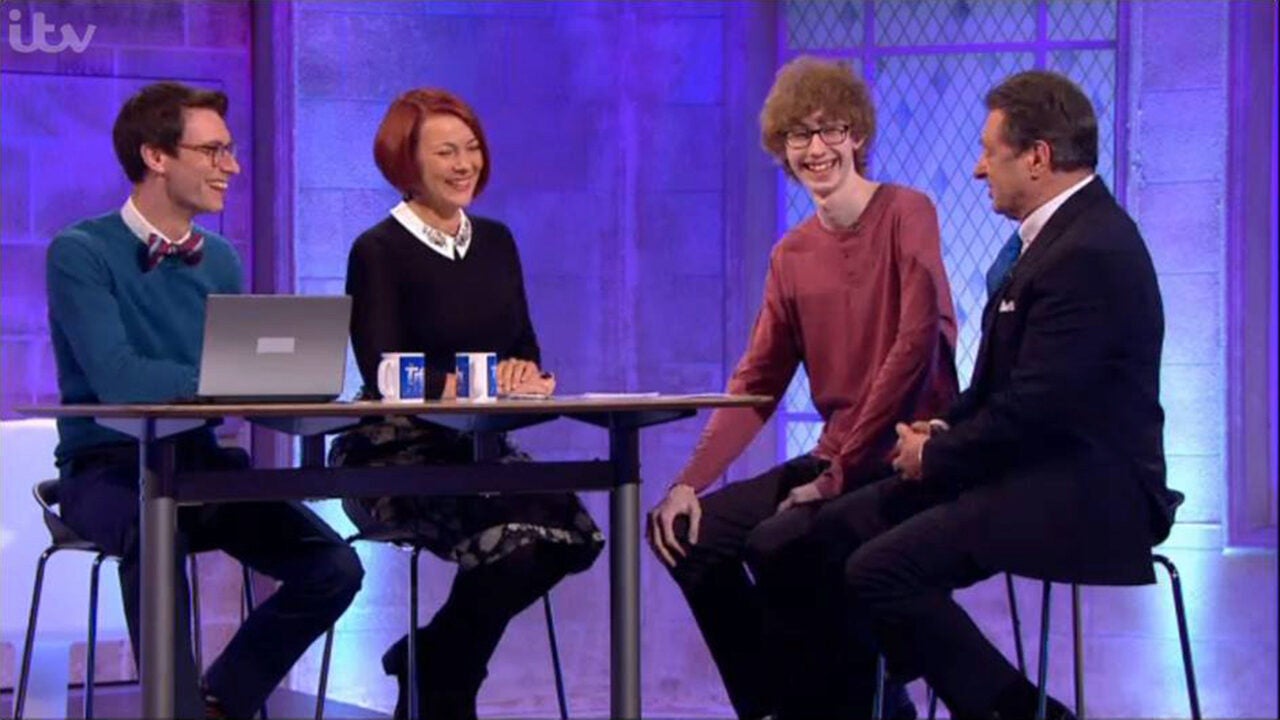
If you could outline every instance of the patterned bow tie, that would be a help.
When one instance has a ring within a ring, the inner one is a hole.
[[[152,270],[166,257],[175,257],[179,258],[188,265],[196,265],[202,260],[203,236],[193,231],[182,243],[170,243],[157,235],[153,234],[148,237],[145,244],[144,271]]]

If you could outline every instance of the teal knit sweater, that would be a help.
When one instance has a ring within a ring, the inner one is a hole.
[[[196,394],[207,296],[212,293],[240,293],[242,287],[241,264],[229,241],[199,226],[193,229],[205,237],[202,261],[192,266],[177,258],[166,258],[153,271],[142,271],[143,243],[127,228],[118,211],[74,224],[60,232],[49,245],[46,264],[49,323],[62,403],[128,403],[161,402],[192,397]],[[127,436],[104,427],[87,418],[59,419],[60,442],[55,454],[60,465],[76,453],[92,446],[130,440]]]

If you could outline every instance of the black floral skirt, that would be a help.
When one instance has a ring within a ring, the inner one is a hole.
[[[465,569],[495,562],[521,547],[536,543],[552,543],[569,551],[571,573],[588,568],[604,546],[604,535],[573,493],[523,494],[494,494],[453,496],[406,496],[356,499],[356,503],[380,524],[410,532],[428,551]],[[370,467],[467,463],[473,460],[473,445],[471,435],[411,418],[396,417],[354,428],[335,439],[330,449],[329,464],[336,467],[366,466]],[[500,462],[522,462],[531,459],[502,436]]]

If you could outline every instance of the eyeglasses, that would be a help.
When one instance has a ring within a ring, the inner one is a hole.
[[[846,124],[822,126],[816,129],[800,128],[787,131],[784,134],[785,143],[788,148],[795,149],[803,149],[809,146],[814,135],[818,135],[826,145],[833,146],[843,142],[849,135],[850,127]]]
[[[205,155],[215,167],[220,166],[228,159],[234,160],[236,156],[236,147],[234,143],[223,144],[213,143],[198,145],[178,143],[177,147],[199,152]]]

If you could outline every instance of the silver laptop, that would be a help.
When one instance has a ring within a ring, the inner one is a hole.
[[[209,402],[327,402],[337,398],[343,390],[351,299],[347,296],[251,295],[215,295],[208,296],[197,400]]]

